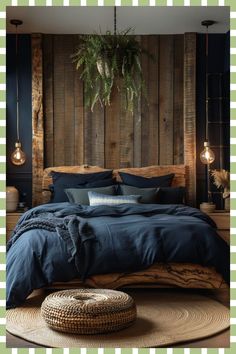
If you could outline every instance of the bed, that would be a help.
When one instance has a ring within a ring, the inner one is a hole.
[[[83,165],[84,166],[69,166],[51,167],[44,170],[42,185],[42,199],[45,204],[28,211],[21,220],[9,244],[7,278],[7,290],[11,299],[8,308],[18,306],[33,289],[47,286],[55,288],[86,287],[92,287],[116,289],[122,287],[171,287],[196,288],[228,288],[229,278],[229,246],[217,234],[213,223],[207,215],[202,214],[199,210],[182,205],[138,204],[131,205],[125,204],[109,207],[100,206],[96,207],[82,206],[80,204],[64,203],[47,204],[51,198],[50,186],[52,182],[51,172],[90,174],[107,171],[99,167]],[[172,187],[188,187],[188,169],[184,164],[173,166],[152,166],[140,168],[126,168],[113,171],[113,179],[120,180],[119,172],[145,177],[162,176],[174,173]],[[52,243],[51,236],[58,232],[60,236],[60,241],[70,238],[66,251],[71,263],[69,269],[68,262],[64,257],[57,261],[57,255],[63,246],[56,237],[57,244]],[[17,278],[16,267],[24,268],[24,257],[27,258],[29,253],[33,260],[31,265],[32,273],[24,275],[24,271],[21,279]],[[156,230],[160,230],[160,235],[166,235],[164,240],[160,238],[162,243],[157,243],[158,252],[149,241],[156,237]],[[120,247],[124,251],[120,229],[127,239],[127,251],[124,255],[117,251]],[[185,247],[184,241],[194,254],[191,258],[187,253],[183,256],[178,248]],[[136,232],[132,240],[126,225],[133,224],[130,233]],[[144,259],[135,253],[137,249],[147,254]],[[45,241],[41,231],[47,233],[47,251],[45,251]],[[23,295],[19,289],[24,283],[28,286]],[[113,258],[113,249],[107,246],[109,242],[115,245],[116,249]],[[33,250],[31,246],[31,238],[35,238],[36,245]],[[51,252],[53,254],[42,264],[42,259]],[[75,270],[75,263],[80,272],[80,277]],[[132,257],[126,256],[130,253],[129,246],[132,251]],[[18,254],[21,246],[20,256],[15,254],[14,249]],[[47,275],[41,269],[47,269]],[[46,221],[39,218],[46,216]],[[78,242],[77,234],[81,235]],[[182,230],[181,236],[177,230]],[[184,258],[184,263],[178,260]],[[134,264],[139,264],[136,270]],[[34,283],[38,276],[36,286]],[[89,244],[94,244],[92,249]],[[118,261],[113,261],[116,256]]]

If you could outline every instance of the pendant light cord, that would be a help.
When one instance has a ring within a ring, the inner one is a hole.
[[[116,10],[116,6],[114,6],[114,35],[116,35],[117,31],[117,21],[116,16],[117,18]]]
[[[208,53],[209,49],[208,47],[209,43],[208,36],[208,24],[206,27],[206,78],[205,76],[206,83],[205,88],[206,86],[206,93],[205,91],[206,99],[206,133],[205,131],[206,136],[206,140],[207,142],[209,138],[208,125],[208,93]]]
[[[19,90],[18,73],[18,25],[16,25],[16,46],[15,50],[16,58],[16,112],[17,110],[16,114],[17,122],[16,126],[17,130],[17,142],[21,141],[20,140],[19,131]]]

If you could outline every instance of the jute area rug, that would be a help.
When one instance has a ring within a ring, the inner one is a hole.
[[[216,301],[204,296],[186,293],[180,293],[169,290],[163,291],[136,291],[127,291],[135,300],[137,307],[137,320],[134,325],[126,329],[114,333],[98,335],[79,335],[60,333],[49,328],[41,317],[40,312],[40,306],[45,297],[41,296],[36,296],[28,299],[25,304],[21,307],[7,311],[7,319],[6,330],[13,334],[28,341],[47,347],[88,347],[93,347],[97,348],[102,347],[144,347],[160,347],[183,342],[191,341],[204,338],[220,332],[228,328],[230,323],[230,316],[228,308]]]

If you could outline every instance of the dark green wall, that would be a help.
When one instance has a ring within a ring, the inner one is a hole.
[[[16,68],[15,45],[15,35],[9,34],[6,39],[6,64],[7,68],[6,75],[6,86],[7,94],[6,98],[7,104],[7,125],[6,129],[7,145],[6,149],[7,163],[7,185],[15,185],[20,192],[20,199],[25,199],[29,207],[31,205],[32,195],[32,121],[31,88],[31,35],[18,35],[18,41],[19,72],[19,104],[20,126],[20,136],[23,148],[27,158],[26,163],[22,166],[17,167],[12,164],[10,160],[10,156],[14,148],[16,137]]]

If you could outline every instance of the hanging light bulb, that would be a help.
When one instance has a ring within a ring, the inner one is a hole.
[[[19,141],[15,143],[15,149],[11,155],[11,160],[14,165],[22,165],[24,164],[26,160],[26,156],[24,152],[23,152],[21,148],[21,144]]]
[[[209,144],[208,142],[204,142],[204,149],[200,154],[200,159],[203,164],[209,164],[213,163],[215,159],[215,155],[213,151],[210,149]]]
[[[17,27],[23,23],[21,20],[14,19],[9,22],[16,27],[16,119],[17,139],[15,145],[15,149],[11,155],[11,162],[15,165],[19,166],[24,164],[26,160],[26,156],[24,152],[22,151],[19,133],[19,92],[18,71],[18,34]]]

